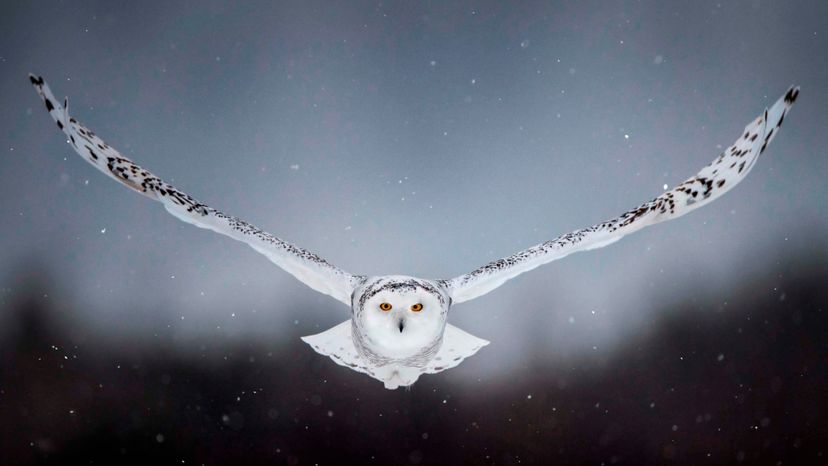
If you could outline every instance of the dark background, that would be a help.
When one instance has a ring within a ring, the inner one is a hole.
[[[825,461],[828,345],[827,146],[828,8],[824,2],[700,2],[341,3],[317,2],[4,2],[0,8],[0,179],[0,464],[459,464],[724,464],[818,464]],[[349,317],[345,306],[312,291],[242,244],[182,223],[96,172],[69,150],[28,83],[27,72],[42,73],[58,96],[69,95],[73,113],[115,147],[197,198],[318,253],[349,272],[448,278],[561,233],[612,217],[692,175],[735,139],[744,125],[795,83],[803,92],[780,135],[743,185],[692,215],[638,233],[610,247],[542,267],[452,311],[449,322],[493,343],[453,370],[422,378],[409,390],[386,391],[380,383],[316,355],[298,337],[325,330]]]

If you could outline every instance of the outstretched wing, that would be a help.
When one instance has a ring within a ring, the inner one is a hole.
[[[246,243],[254,249],[268,257],[274,263],[313,289],[350,305],[350,296],[355,284],[360,277],[351,275],[332,265],[315,254],[286,242],[248,223],[201,203],[137,165],[107,144],[90,130],[69,115],[67,100],[62,105],[57,101],[42,77],[30,75],[30,80],[43,100],[47,109],[59,128],[66,134],[69,143],[79,155],[102,172],[124,185],[162,203],[167,211],[179,219],[202,228],[208,229]]]
[[[589,228],[577,230],[519,252],[508,257],[491,262],[469,273],[441,282],[447,287],[454,302],[463,302],[480,296],[498,287],[508,280],[520,274],[573,253],[603,247],[647,226],[679,217],[714,200],[732,188],[748,174],[759,156],[777,134],[785,116],[799,94],[799,87],[792,87],[772,107],[746,126],[739,139],[696,175],[652,200],[615,218]]]

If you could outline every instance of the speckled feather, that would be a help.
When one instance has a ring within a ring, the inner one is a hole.
[[[461,302],[476,298],[498,287],[511,278],[547,263],[564,257],[572,253],[599,248],[610,244],[629,234],[656,223],[677,218],[714,200],[729,190],[746,177],[759,156],[778,133],[785,116],[799,95],[799,87],[791,87],[772,107],[747,125],[737,141],[695,175],[652,200],[615,218],[584,229],[576,230],[519,252],[508,257],[491,262],[469,273],[439,283],[448,288],[454,302]]]
[[[122,155],[90,130],[69,115],[67,99],[63,104],[56,100],[49,87],[40,76],[30,75],[30,80],[43,100],[47,110],[58,126],[67,136],[67,141],[81,157],[105,174],[131,189],[161,202],[169,213],[183,221],[230,237],[246,243],[276,264],[316,291],[329,295],[348,305],[354,285],[361,277],[350,275],[311,252],[284,241],[242,220],[225,214],[197,200],[167,183]]]

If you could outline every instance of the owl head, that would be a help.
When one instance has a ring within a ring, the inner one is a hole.
[[[387,276],[368,279],[355,289],[352,298],[354,329],[354,335],[367,350],[385,358],[399,359],[432,353],[437,350],[446,326],[446,318],[451,301],[445,289],[433,281],[405,276]]]

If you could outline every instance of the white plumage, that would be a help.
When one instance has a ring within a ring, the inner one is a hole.
[[[615,218],[584,229],[574,231],[485,265],[469,273],[447,280],[430,280],[404,276],[371,277],[347,273],[314,254],[195,200],[129,160],[68,114],[68,101],[58,102],[42,78],[30,74],[30,80],[43,100],[50,114],[77,153],[103,173],[130,188],[162,203],[167,211],[181,220],[244,242],[314,290],[329,295],[351,307],[352,318],[324,332],[302,338],[319,353],[328,356],[338,364],[369,375],[381,381],[390,389],[413,384],[421,374],[438,372],[454,367],[489,343],[448,324],[446,320],[452,304],[470,300],[487,293],[520,274],[575,252],[601,248],[649,225],[676,218],[712,201],[731,189],[747,175],[759,156],[778,133],[785,116],[798,96],[800,90],[793,86],[769,109],[746,126],[736,142],[695,175],[669,191]]]

